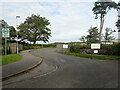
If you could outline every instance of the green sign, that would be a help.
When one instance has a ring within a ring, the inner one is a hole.
[[[2,28],[2,37],[10,37],[10,33],[9,28]]]

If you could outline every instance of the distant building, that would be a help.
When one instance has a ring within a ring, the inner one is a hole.
[[[116,43],[120,42],[120,39],[114,39],[116,40],[111,40],[111,42]]]
[[[100,42],[103,44],[111,44],[120,42],[120,39],[113,39],[115,40],[105,41]]]
[[[105,41],[100,42],[103,44],[113,44],[113,42],[107,41],[108,42]]]

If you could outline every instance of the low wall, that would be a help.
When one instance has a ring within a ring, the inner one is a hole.
[[[8,46],[10,53],[12,53],[12,54],[16,53],[16,43],[9,43]]]
[[[15,54],[17,51],[17,44],[15,43],[8,43],[7,46],[7,53]],[[19,44],[18,47],[19,52],[23,50],[23,45],[21,44]],[[4,48],[6,47],[4,46],[1,47]],[[3,53],[4,53],[4,49],[3,48]]]

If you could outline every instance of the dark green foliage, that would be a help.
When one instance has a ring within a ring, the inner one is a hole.
[[[14,27],[13,26],[9,26],[6,21],[2,20],[0,20],[0,34],[3,27],[4,28],[9,28],[10,32],[10,37],[6,39],[7,40],[7,44],[12,43],[16,43],[16,39],[15,41],[16,35],[16,31]],[[3,56],[5,53],[5,46],[4,48],[5,42],[5,39],[6,38],[2,37],[0,39],[0,45],[1,43],[3,47],[1,51]],[[11,54],[11,52],[10,48],[7,48],[7,54]]]
[[[109,55],[114,55],[119,56],[120,54],[120,43],[115,43],[111,45],[104,45],[106,44],[101,45],[101,50],[100,54]]]
[[[106,44],[102,44],[101,47],[100,51],[99,49],[99,54],[102,55],[109,55],[120,56],[120,43],[115,43],[111,45]],[[90,45],[71,45],[70,48],[70,52],[80,53],[84,53],[84,52],[88,54],[90,54],[91,53],[92,55],[93,51],[90,49]],[[90,52],[92,51],[92,53]]]
[[[112,47],[112,48],[113,53],[111,54],[115,55],[120,56],[120,43],[115,43]]]
[[[105,30],[105,35],[104,36],[105,42],[108,41],[112,40],[113,38],[114,40],[113,36],[110,35],[114,32],[116,31],[111,30],[113,29],[107,28]]]
[[[5,28],[6,28],[10,25],[7,24],[7,22],[5,22],[2,18],[0,21],[0,29]]]
[[[43,47],[47,47],[45,48],[50,47],[56,47],[56,44],[43,44]],[[39,46],[42,46],[42,44],[39,44]]]
[[[90,47],[90,45],[72,45],[68,48],[70,48],[70,52],[74,52],[79,53],[80,51],[80,49],[89,49]]]
[[[70,46],[70,52],[74,52],[79,53],[80,51],[80,47],[78,46]]]
[[[78,40],[85,42],[89,43],[88,44],[92,43],[96,43],[99,42],[99,35],[98,28],[96,27],[90,27],[90,29],[88,29],[88,35],[86,36],[80,36],[82,37]]]
[[[103,55],[108,55],[112,54],[113,49],[112,51],[112,45],[102,44],[101,47],[101,51],[99,53]]]
[[[5,55],[5,50],[6,49],[2,48],[2,55]]]
[[[104,2],[100,1],[102,2],[96,2],[95,1],[94,6],[92,10],[95,15],[96,15],[95,18],[96,19],[100,18],[100,26],[99,39],[101,42],[101,37],[102,31],[104,24],[104,19],[108,12],[109,11],[113,8],[114,9],[118,9],[117,6],[118,6],[114,1],[108,2]]]
[[[34,49],[41,49],[43,45],[43,48],[52,48],[56,47],[56,44],[52,43],[54,44],[33,44],[35,45],[26,43],[23,45],[23,49],[25,50]]]
[[[23,46],[23,50],[33,49],[33,45],[28,43],[24,43]]]
[[[86,36],[81,36],[81,38],[79,38],[80,41],[85,42],[86,40]]]
[[[95,13],[97,18],[99,13],[103,18],[107,13],[108,11],[112,9],[112,8],[117,9],[117,4],[116,3],[112,1],[113,2],[96,2],[95,1],[94,6],[92,10],[94,13],[94,15]]]
[[[16,35],[16,31],[14,27],[12,26],[10,26],[8,27],[10,31],[10,35],[9,40],[11,41],[15,41]]]
[[[116,25],[118,29],[119,30],[120,30],[120,19],[118,19],[116,23]],[[120,16],[119,15],[119,17],[120,17]],[[119,31],[119,32],[120,32],[120,31]]]
[[[88,30],[89,34],[86,36],[87,42],[88,43],[94,43],[99,42],[99,37],[98,28],[96,27],[92,27]]]
[[[19,31],[20,29],[19,33],[21,37],[21,40],[27,40],[34,43],[35,45],[36,41],[39,41],[48,42],[49,38],[51,35],[51,30],[46,26],[50,25],[49,19],[48,21],[45,17],[40,17],[40,15],[32,15],[31,17],[27,17],[25,21],[23,22],[25,23],[21,23],[18,27]]]

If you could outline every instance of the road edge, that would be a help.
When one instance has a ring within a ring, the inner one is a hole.
[[[0,80],[1,81],[3,81],[10,78],[21,74],[26,73],[30,71],[35,68],[41,64],[42,64],[43,60],[44,59],[40,58],[40,61],[36,64],[32,66],[27,68],[27,69],[20,71],[14,74],[9,75],[5,77],[2,77]]]

